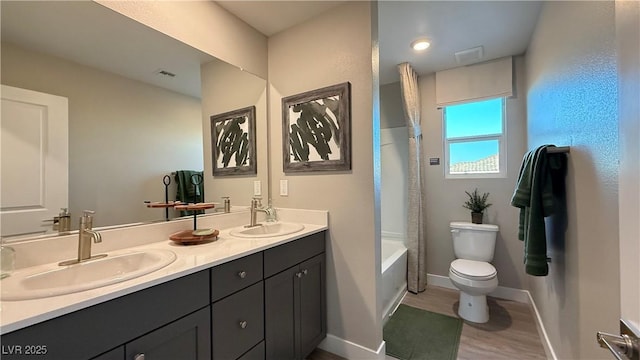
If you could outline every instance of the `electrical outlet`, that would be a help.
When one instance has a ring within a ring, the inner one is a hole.
[[[253,195],[256,196],[261,196],[261,181],[257,180],[258,181],[254,181],[254,186]]]
[[[288,180],[280,180],[280,195],[283,196],[288,196]]]

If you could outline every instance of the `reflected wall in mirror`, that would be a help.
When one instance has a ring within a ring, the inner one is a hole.
[[[240,198],[253,188],[227,186],[218,191],[205,162],[210,141],[209,115],[227,111],[226,106],[217,110],[215,101],[203,112],[200,91],[212,87],[201,83],[200,68],[216,66],[224,70],[213,87],[225,88],[223,81],[230,81],[228,88],[249,89],[260,82],[265,93],[265,81],[188,46],[93,2],[24,2],[1,1],[2,26],[1,71],[2,84],[68,98],[68,133],[69,141],[68,206],[72,216],[72,229],[77,229],[78,218],[85,209],[96,210],[94,226],[99,227],[164,219],[164,209],[147,209],[142,201],[164,201],[163,176],[179,170],[205,170],[205,201],[218,202],[221,196]],[[233,100],[245,106],[255,105],[259,114],[265,115],[266,102],[255,96],[257,90],[226,93],[224,98],[239,97]],[[51,223],[42,223],[60,211],[56,208],[49,213],[39,212],[33,220],[34,233],[52,233]],[[251,179],[266,180],[265,164],[258,167],[258,176]],[[175,199],[175,179],[169,188],[169,200]],[[257,154],[266,154],[265,144],[258,141]],[[264,127],[266,120],[259,118],[258,128]],[[176,76],[162,75],[163,70]],[[7,211],[3,205],[3,222]]]
[[[223,62],[216,61],[205,64],[201,67],[202,85],[202,100],[204,135],[205,193],[212,192],[220,196],[229,196],[233,205],[249,206],[251,198],[254,194],[254,181],[260,181],[261,189],[267,189],[267,146],[266,81],[246,72],[240,71],[233,66]],[[255,159],[258,177],[252,174],[227,176],[213,176],[213,169],[211,116],[249,107],[255,105],[255,128],[256,150]],[[219,197],[215,201],[220,201]]]

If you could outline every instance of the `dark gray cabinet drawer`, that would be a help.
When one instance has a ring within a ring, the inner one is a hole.
[[[301,239],[284,244],[264,251],[264,277],[266,278],[308,259],[325,251],[325,231],[319,233],[313,234]]]
[[[212,324],[213,360],[225,360],[236,359],[264,339],[264,314],[263,281],[212,304]]]
[[[264,341],[262,342],[261,342],[249,351],[237,359],[239,360],[264,360],[265,358],[265,345]]]
[[[100,355],[90,360],[121,360],[125,359],[125,351],[124,346],[121,346],[117,348]]]
[[[149,333],[125,345],[126,353],[126,359],[140,359],[142,354],[148,360],[211,360],[210,333],[210,309],[207,307]]]
[[[262,253],[257,253],[252,255],[235,260],[215,267],[211,269],[211,301],[214,302],[220,299],[244,288],[257,282],[262,280],[263,276],[263,258]]]

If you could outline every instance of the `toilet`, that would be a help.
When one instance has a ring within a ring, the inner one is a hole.
[[[493,259],[498,226],[487,224],[476,224],[464,222],[451,222],[450,226],[456,260],[451,263],[449,271],[449,277],[454,286],[460,290],[460,297],[458,314],[463,319],[476,323],[486,323],[489,319],[489,311],[485,295],[496,289],[498,285],[497,271],[491,263]]]

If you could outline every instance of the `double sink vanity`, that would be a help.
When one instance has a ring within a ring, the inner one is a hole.
[[[93,254],[107,253],[106,257],[68,266],[59,266],[58,262],[72,256],[77,236],[32,240],[15,244],[17,269],[1,282],[2,300],[0,304],[2,359],[136,359],[303,359],[326,337],[325,232],[327,228],[327,213],[323,211],[280,209],[278,222],[245,229],[248,211],[199,218],[199,225],[220,229],[218,240],[190,246],[178,245],[168,240],[169,235],[190,225],[189,219],[100,231],[103,241],[93,246]]]

